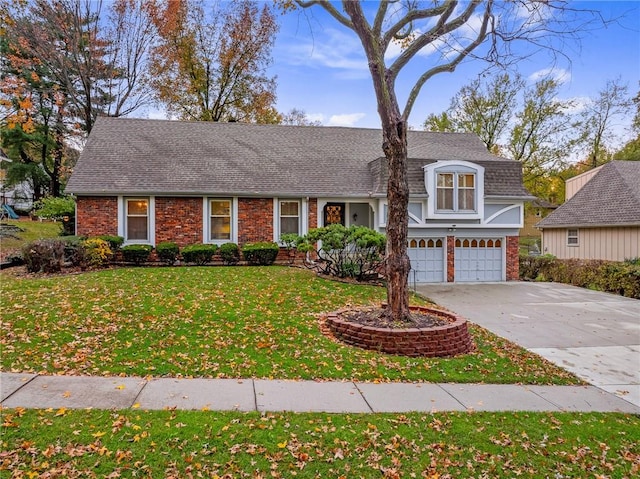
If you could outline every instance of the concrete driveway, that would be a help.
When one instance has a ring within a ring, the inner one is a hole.
[[[538,354],[600,388],[613,393],[640,407],[640,300],[632,299],[557,283],[508,282],[504,283],[474,284],[465,283],[449,284],[424,284],[417,288],[419,293],[475,323]]]

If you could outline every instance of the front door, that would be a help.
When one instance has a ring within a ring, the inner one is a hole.
[[[327,203],[324,208],[324,226],[327,226],[331,224],[341,224],[345,227],[345,203]]]

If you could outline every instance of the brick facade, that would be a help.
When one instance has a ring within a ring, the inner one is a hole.
[[[117,197],[78,197],[76,204],[76,234],[81,236],[118,235],[118,226],[117,222],[118,214],[118,208]]]
[[[181,247],[193,244],[202,243],[203,237],[203,198],[163,197],[155,197],[155,233],[156,243],[169,241],[177,243]]]
[[[239,245],[250,242],[269,241],[273,241],[273,199],[269,198],[238,198],[238,241]]]
[[[455,282],[455,236],[447,236],[447,241],[446,245],[447,251],[447,262],[446,269],[447,282]]]
[[[515,281],[519,280],[519,236],[508,236],[506,239],[506,281]]]

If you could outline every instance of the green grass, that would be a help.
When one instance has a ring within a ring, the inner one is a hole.
[[[91,411],[6,409],[2,411],[2,434],[0,438],[0,478],[69,477],[149,477],[299,478],[399,478],[420,477],[433,478],[632,478],[640,473],[639,417],[620,414],[540,413],[339,414],[275,414],[187,411]]]
[[[3,371],[69,374],[192,377],[253,377],[258,378],[381,381],[460,382],[550,384],[580,384],[579,380],[564,370],[478,327],[471,328],[477,349],[474,353],[446,359],[410,358],[382,354],[347,346],[323,335],[319,327],[318,314],[350,305],[377,304],[385,299],[385,288],[335,282],[316,277],[310,271],[285,267],[181,267],[177,268],[125,268],[65,276],[21,278],[2,273],[0,307],[2,311],[1,366]]]
[[[59,237],[61,232],[61,224],[48,221],[38,222],[40,221],[8,220],[2,222],[13,226],[17,226],[23,230],[20,232],[7,237],[0,237],[0,249],[3,256],[8,252],[19,251],[27,244],[33,241],[46,238]]]

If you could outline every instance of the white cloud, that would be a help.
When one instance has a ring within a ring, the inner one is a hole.
[[[319,35],[315,38],[301,40],[297,38],[284,47],[287,62],[293,65],[342,70],[345,77],[360,78],[369,74],[368,67],[359,41],[356,37],[334,29],[326,29],[322,31],[325,35],[321,39]]]
[[[366,116],[364,113],[353,113],[349,114],[332,115],[327,123],[327,126],[343,126],[350,127]]]
[[[306,114],[306,119],[312,122],[324,122],[324,115],[321,113],[309,113],[311,114]]]
[[[572,115],[580,113],[589,107],[594,102],[591,98],[583,96],[578,96],[570,98],[565,101],[569,102],[569,107],[564,109],[565,113]]]
[[[565,84],[571,80],[571,73],[565,69],[559,68],[544,68],[533,73],[527,78],[532,82],[536,82],[543,79],[549,78],[555,80],[561,84]]]

